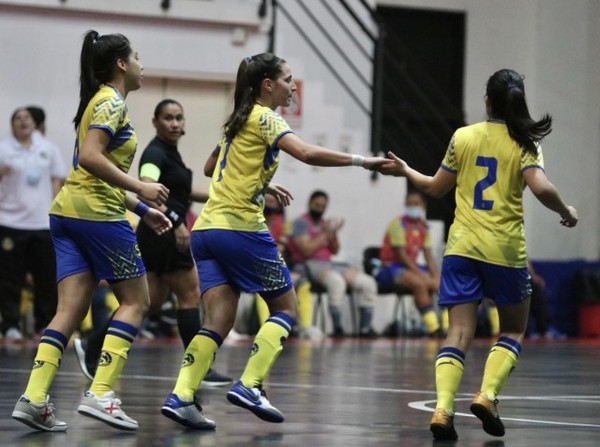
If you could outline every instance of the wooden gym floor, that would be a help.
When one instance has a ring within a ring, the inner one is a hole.
[[[60,419],[69,422],[67,433],[37,433],[10,417],[15,402],[25,388],[36,346],[34,341],[17,342],[0,341],[0,446],[45,447],[113,447],[274,446],[299,447],[442,446],[447,445],[489,447],[600,446],[600,340],[537,341],[525,343],[520,363],[501,395],[499,409],[507,430],[505,438],[492,438],[481,430],[479,421],[467,412],[470,400],[479,387],[484,360],[490,345],[490,340],[477,340],[467,358],[466,369],[457,402],[455,423],[459,436],[458,442],[433,442],[428,426],[435,399],[432,367],[439,344],[436,340],[407,338],[366,340],[348,338],[339,340],[310,341],[291,339],[276,365],[266,386],[272,403],[286,414],[286,422],[272,425],[228,403],[224,395],[228,388],[200,389],[205,414],[216,421],[217,429],[212,432],[196,432],[184,429],[160,414],[159,409],[174,383],[183,351],[178,341],[136,341],[121,379],[119,393],[125,410],[141,424],[137,432],[123,432],[77,414],[76,409],[87,382],[80,372],[72,348],[66,352],[51,392]],[[223,345],[215,363],[217,371],[239,377],[249,351],[250,340]]]

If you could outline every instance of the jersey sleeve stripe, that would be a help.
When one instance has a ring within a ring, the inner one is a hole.
[[[545,172],[545,170],[542,166],[538,165],[527,165],[521,169],[521,172],[523,172],[528,169],[535,168],[540,169]]]
[[[457,170],[452,169],[449,167],[441,163],[440,168],[450,173],[455,174],[457,173]]]

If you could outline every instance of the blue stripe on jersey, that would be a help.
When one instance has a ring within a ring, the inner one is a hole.
[[[107,151],[110,152],[123,146],[132,136],[134,132],[132,127],[129,122],[125,126],[118,130],[114,136],[111,139],[107,148]]]
[[[457,173],[457,171],[452,169],[448,167],[441,163],[440,168],[450,173],[455,174]]]
[[[287,130],[278,135],[274,142],[266,150],[263,162],[263,166],[265,170],[272,166],[276,162],[279,152],[278,143],[281,138],[285,135],[289,133],[294,133],[290,130]]]
[[[90,125],[88,129],[99,129],[104,131],[110,135],[112,138],[114,134],[113,131],[113,130],[110,126],[100,125]]]

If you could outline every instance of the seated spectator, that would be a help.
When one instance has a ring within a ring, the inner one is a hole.
[[[416,306],[422,317],[423,324],[428,335],[438,335],[442,333],[440,321],[433,305],[432,294],[437,292],[440,278],[438,268],[431,250],[431,242],[425,215],[426,204],[425,199],[421,193],[417,191],[407,192],[405,214],[396,218],[388,225],[380,253],[380,258],[382,266],[376,278],[381,288],[389,288],[395,286],[399,286],[409,289],[414,296]],[[427,266],[420,266],[417,262],[422,251]]]
[[[527,336],[531,339],[536,339],[543,337],[550,339],[565,339],[566,335],[550,324],[549,314],[545,294],[545,280],[535,270],[533,265],[530,260],[528,263],[528,270],[531,277],[532,290],[529,319],[527,329]]]
[[[293,223],[291,236],[288,245],[292,262],[296,271],[301,271],[305,269],[311,282],[315,282],[320,285],[326,290],[329,297],[329,309],[334,328],[333,336],[344,336],[341,319],[341,306],[348,287],[356,294],[359,307],[359,336],[372,336],[376,335],[371,326],[374,305],[377,294],[377,285],[374,278],[355,268],[347,265],[337,265],[332,262],[332,255],[337,254],[340,248],[338,237],[338,232],[343,225],[343,220],[325,220],[323,216],[328,204],[328,194],[318,189],[311,194],[308,204],[308,212],[297,218]]]

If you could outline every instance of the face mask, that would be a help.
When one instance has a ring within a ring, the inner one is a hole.
[[[412,219],[425,219],[425,210],[422,208],[418,206],[410,206],[412,207],[407,207],[405,211],[405,216]]]
[[[311,216],[312,220],[316,222],[322,219],[323,212],[313,211],[314,210],[309,210],[309,215]]]

